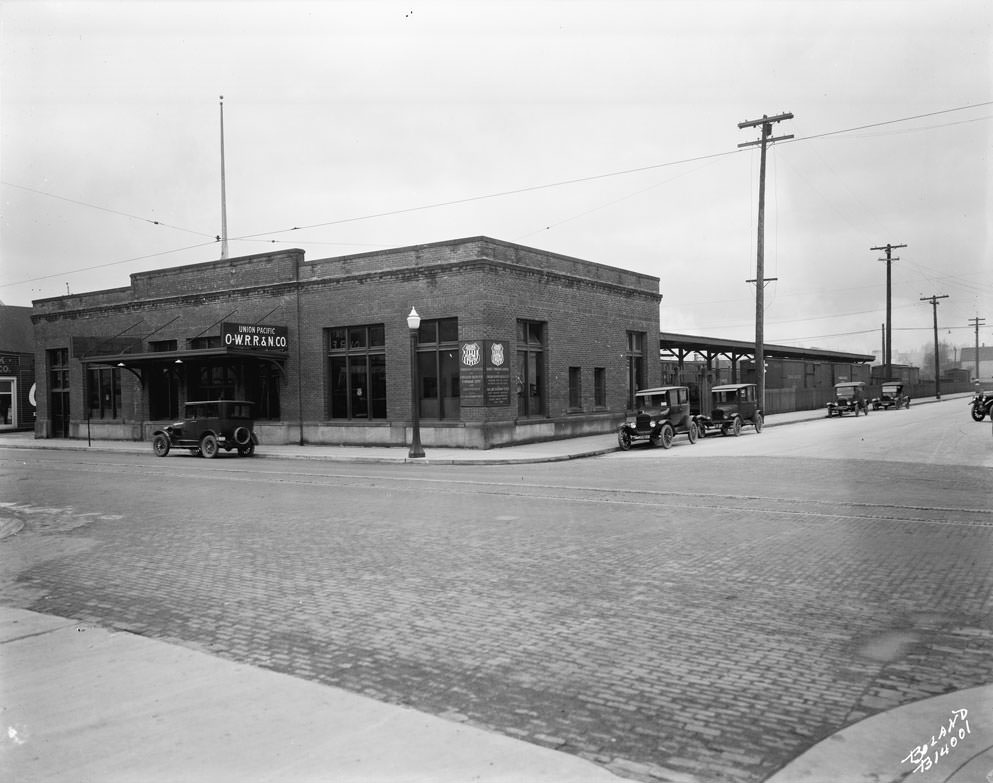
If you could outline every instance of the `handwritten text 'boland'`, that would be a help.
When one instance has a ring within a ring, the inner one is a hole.
[[[902,763],[909,763],[915,765],[914,773],[927,771],[937,764],[940,758],[946,756],[972,732],[967,718],[968,714],[968,709],[961,708],[952,711],[952,715],[948,720],[946,725],[942,725],[939,732],[931,736],[930,740],[914,747],[906,757],[902,759]],[[961,720],[963,725],[958,725]]]

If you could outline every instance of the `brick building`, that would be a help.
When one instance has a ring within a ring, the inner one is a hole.
[[[415,306],[422,319],[416,344],[417,390],[422,444],[481,448],[613,430],[632,401],[634,390],[659,383],[659,278],[483,237],[477,237],[306,262],[303,251],[289,250],[133,274],[128,287],[34,301],[35,352],[39,364],[37,437],[147,439],[157,425],[179,418],[186,400],[227,398],[252,399],[261,443],[405,445],[410,441],[413,364],[407,313]]]
[[[0,431],[31,429],[35,422],[34,393],[35,374],[34,367],[34,339],[31,320],[32,308],[19,307],[0,304]]]

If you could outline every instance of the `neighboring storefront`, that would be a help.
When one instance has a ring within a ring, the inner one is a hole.
[[[32,429],[35,424],[35,404],[34,338],[31,320],[32,308],[0,305],[0,431]]]
[[[35,301],[33,318],[39,374],[37,436],[46,437],[148,439],[155,426],[179,418],[186,401],[227,398],[252,400],[262,443],[407,445],[411,436],[412,387],[415,383],[422,444],[477,448],[611,431],[631,404],[635,390],[659,383],[659,278],[483,237],[474,238],[306,262],[303,251],[289,250],[134,274],[129,287]],[[414,341],[405,319],[414,307],[422,318]]]

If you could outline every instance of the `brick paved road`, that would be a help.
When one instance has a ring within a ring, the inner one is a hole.
[[[989,682],[993,673],[993,578],[989,564],[993,532],[988,469],[824,460],[680,460],[675,449],[656,458],[601,459],[557,465],[487,468],[352,466],[255,460],[125,460],[111,455],[0,453],[0,467],[8,501],[0,515],[25,521],[24,531],[1,542],[4,566],[0,597],[4,603],[133,631],[467,722],[595,760],[623,776],[651,782],[683,774],[701,781],[760,781],[818,740],[861,717],[927,696]],[[700,486],[704,476],[722,476],[720,490],[684,493],[674,488]]]

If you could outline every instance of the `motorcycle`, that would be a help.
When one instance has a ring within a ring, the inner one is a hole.
[[[976,391],[970,403],[972,407],[971,414],[974,421],[981,422],[987,414],[993,419],[993,392]]]

